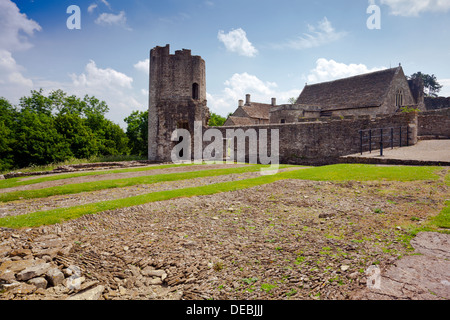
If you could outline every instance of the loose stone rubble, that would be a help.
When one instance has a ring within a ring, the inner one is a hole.
[[[404,224],[419,226],[442,210],[442,200],[448,193],[448,187],[441,182],[337,182],[286,180],[257,187],[212,195],[168,200],[114,210],[86,216],[59,224],[26,229],[0,229],[0,300],[131,299],[135,300],[166,299],[247,299],[357,299],[357,293],[373,285],[369,269],[376,266],[383,283],[377,297],[390,299],[387,276],[403,281],[405,273],[390,271],[392,266],[408,266],[404,261],[422,265],[431,259],[424,254],[434,246],[410,243],[425,256],[416,256],[403,240],[406,235]],[[394,296],[399,299],[440,299],[448,296],[448,256],[445,264],[438,262],[443,277],[431,278],[433,294],[424,294],[421,282],[406,291],[400,286],[403,294]],[[432,237],[432,242],[448,253],[448,240]],[[371,291],[362,297],[370,298],[375,292]],[[428,273],[436,274],[431,267]]]
[[[129,265],[129,269],[112,274],[115,285],[105,287],[84,265],[80,266],[72,264],[74,248],[72,244],[68,244],[63,237],[52,234],[43,234],[33,239],[26,235],[31,231],[21,232],[17,230],[0,228],[1,235],[0,256],[0,299],[5,300],[19,299],[36,300],[82,300],[121,299],[133,294],[137,296],[145,291],[145,295],[154,299],[161,297],[168,299],[179,299],[182,293],[172,292],[164,288],[167,276],[166,270],[159,270],[149,265],[142,269],[133,265]],[[137,283],[143,288],[140,292],[134,288]]]

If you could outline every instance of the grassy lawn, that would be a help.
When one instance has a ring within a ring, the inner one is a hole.
[[[191,166],[196,164],[169,164],[167,165],[161,165],[145,167],[139,167],[123,169],[118,169],[102,171],[79,172],[75,173],[67,173],[57,174],[49,176],[45,176],[37,178],[30,179],[24,178],[13,178],[5,180],[0,180],[0,189],[16,187],[19,186],[35,184],[44,182],[60,180],[79,177],[103,175],[120,173],[135,172],[149,171],[159,169],[171,168],[176,167]]]
[[[290,178],[307,180],[326,181],[348,181],[352,180],[359,181],[369,181],[379,180],[402,181],[427,180],[436,180],[440,177],[435,173],[443,168],[439,167],[429,166],[413,167],[415,166],[384,166],[355,164],[339,164],[333,165],[319,167],[315,167],[307,169],[283,173]]]
[[[125,187],[142,184],[151,184],[166,181],[174,181],[190,179],[202,177],[208,177],[239,173],[254,172],[258,171],[268,166],[255,165],[243,166],[244,167],[219,169],[196,171],[177,173],[163,174],[147,176],[119,179],[70,184],[47,188],[23,191],[17,191],[0,194],[0,202],[7,202],[22,199],[27,199],[42,198],[57,195],[75,194],[77,193],[108,189]]]
[[[156,192],[120,199],[106,201],[84,205],[38,212],[17,216],[0,218],[0,226],[13,228],[30,227],[59,223],[63,221],[80,217],[87,214],[94,214],[104,211],[139,205],[152,202],[185,197],[208,195],[253,187],[285,179],[319,180],[330,181],[344,181],[353,180],[364,181],[389,180],[402,181],[425,180],[436,180],[440,177],[435,173],[443,169],[439,167],[422,167],[362,165],[342,164],[282,172],[274,175],[261,176],[249,179],[167,191]],[[14,192],[1,195],[1,201],[9,201],[21,198],[28,198],[47,197],[53,195],[83,192],[111,188],[123,187],[138,184],[146,184],[164,181],[172,181],[190,179],[198,177],[215,176],[235,173],[254,172],[259,170],[264,166],[253,165],[243,167],[157,175],[152,176],[83,183],[51,188],[21,192]],[[446,206],[439,216],[430,221],[434,227],[443,228],[450,228],[450,201],[446,201]],[[446,184],[450,181],[446,175]]]
[[[66,220],[75,219],[87,214],[93,214],[104,211],[139,205],[152,202],[173,199],[183,197],[188,197],[206,195],[243,189],[273,182],[280,178],[276,175],[272,175],[237,181],[234,181],[203,186],[150,193],[121,199],[107,201],[72,207],[36,212],[25,215],[1,218],[0,223],[1,227],[17,228],[26,227],[38,227],[36,226],[60,223]]]

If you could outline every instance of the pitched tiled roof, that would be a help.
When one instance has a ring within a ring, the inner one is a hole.
[[[269,120],[269,114],[271,106],[271,104],[268,104],[251,102],[251,103],[252,104],[243,106],[242,109],[247,113],[250,118],[265,119]]]
[[[224,122],[224,126],[241,125],[239,126],[246,125],[251,125],[255,123],[249,118],[245,117],[243,117],[229,116],[225,123]]]
[[[324,110],[342,109],[379,106],[383,103],[385,97],[390,87],[391,82],[396,74],[403,71],[401,67],[389,69],[332,81],[311,85],[306,85],[296,102],[298,104],[303,104],[321,107]]]

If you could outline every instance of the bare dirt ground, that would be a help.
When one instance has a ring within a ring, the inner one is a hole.
[[[426,219],[439,213],[448,194],[448,188],[441,180],[426,182],[319,182],[296,180],[287,180],[243,190],[212,195],[163,201],[91,215],[56,225],[19,230],[3,229],[0,233],[0,263],[12,260],[19,261],[34,258],[44,258],[56,264],[61,269],[76,264],[81,270],[88,283],[102,286],[100,299],[362,299],[450,299],[449,261],[444,256],[439,262],[444,274],[429,287],[410,286],[399,295],[383,293],[379,287],[369,291],[367,282],[370,277],[366,272],[373,265],[384,275],[390,275],[393,268],[415,253],[409,242],[407,225],[420,226]],[[244,174],[146,186],[141,186],[120,190],[101,191],[87,195],[71,195],[66,205],[81,204],[84,196],[89,201],[108,199],[128,193],[133,195],[145,192],[246,178],[253,174]],[[45,289],[13,290],[0,293],[0,299],[65,299],[75,293],[61,285]],[[19,213],[24,214],[32,206],[52,208],[61,205],[53,198],[14,202]],[[149,270],[161,271],[162,276],[149,277]]]

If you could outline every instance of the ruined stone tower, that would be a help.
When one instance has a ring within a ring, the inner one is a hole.
[[[178,128],[188,129],[193,137],[194,121],[201,121],[205,127],[209,118],[209,112],[206,102],[206,88],[205,61],[199,56],[191,56],[191,50],[177,50],[174,54],[170,54],[170,45],[164,47],[155,47],[150,52],[149,110],[148,155],[149,160],[162,161],[171,161],[171,151],[176,142],[171,141],[172,132]]]

